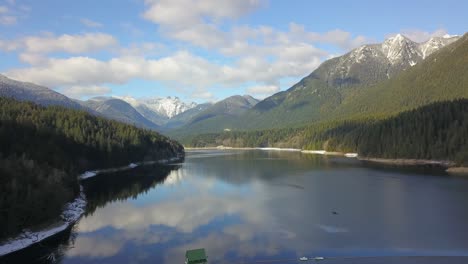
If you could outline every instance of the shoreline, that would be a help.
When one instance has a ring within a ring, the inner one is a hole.
[[[219,146],[215,147],[194,147],[196,148],[186,147],[185,149],[190,151],[191,150],[253,150],[276,151],[300,152],[304,154],[330,155],[331,156],[344,156],[350,158],[357,158],[359,154],[355,153],[348,153],[332,151],[318,150],[308,150],[293,148],[285,148],[267,147],[263,148],[259,147],[232,147]]]
[[[451,167],[446,170],[448,174],[459,176],[468,176],[468,167]]]
[[[453,167],[456,163],[449,161],[436,160],[416,159],[396,159],[378,158],[358,157],[357,159],[361,161],[376,163],[392,165],[407,166],[415,166],[432,165],[444,167],[449,168]]]
[[[61,220],[58,221],[41,230],[33,232],[26,228],[20,234],[0,242],[0,257],[4,256],[17,251],[21,250],[55,235],[65,230],[77,222],[84,213],[87,202],[82,185],[80,183],[80,193],[73,201],[66,204],[62,213],[60,216]],[[155,161],[150,161],[131,163],[129,165],[120,167],[97,170],[87,171],[79,175],[77,179],[82,180],[87,179],[103,173],[109,173],[127,170],[130,170],[139,166],[149,165],[158,163],[161,164],[166,164],[170,162],[179,160],[183,157],[180,153],[178,156],[167,159],[163,159]]]
[[[167,163],[180,160],[183,156],[179,154],[178,156],[166,159],[157,160],[155,161],[151,161],[133,162],[128,165],[124,166],[111,168],[86,171],[78,176],[79,180],[83,180],[94,177],[100,174],[110,173],[128,170],[130,170],[140,166],[150,165],[157,164],[167,164]]]
[[[84,193],[83,188],[80,184],[80,195],[71,202],[67,203],[60,217],[60,220],[39,231],[30,231],[29,229],[25,229],[18,235],[12,238],[3,241],[4,243],[0,244],[0,257],[26,248],[30,246],[46,239],[65,230],[78,221],[84,212],[87,203],[85,194]]]
[[[205,147],[193,148],[187,147],[186,150],[254,150],[277,151],[283,151],[300,152],[304,154],[328,155],[333,156],[343,156],[349,158],[355,158],[360,161],[369,162],[380,164],[392,165],[399,166],[423,166],[427,165],[436,166],[440,166],[446,168],[446,172],[450,174],[455,175],[468,176],[468,167],[458,166],[453,161],[444,160],[409,159],[400,158],[395,159],[379,158],[361,157],[356,153],[347,153],[334,151],[318,150],[307,150],[291,148],[255,148],[249,147],[241,148],[231,147],[220,146],[216,147]]]

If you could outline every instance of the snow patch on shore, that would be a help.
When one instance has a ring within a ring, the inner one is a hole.
[[[79,179],[82,180],[90,178],[95,176],[99,174],[117,172],[136,168],[136,167],[144,165],[149,165],[157,163],[164,164],[175,161],[179,160],[182,156],[178,156],[167,159],[163,159],[155,161],[146,161],[142,162],[130,163],[129,165],[121,167],[104,169],[99,170],[87,171],[80,175],[79,174]]]
[[[324,150],[303,150],[300,152],[310,154],[316,154],[325,155],[327,152]]]
[[[63,231],[73,224],[78,221],[81,216],[84,212],[86,205],[86,198],[81,185],[80,187],[80,193],[78,197],[72,202],[68,203],[65,207],[63,212],[61,216],[61,221],[58,222],[52,225],[48,228],[41,231],[33,232],[27,229],[26,229],[19,235],[13,238],[7,240],[0,244],[0,256],[1,256],[23,249],[33,244],[41,241],[47,238]]]
[[[265,148],[258,148],[256,149],[267,151],[285,151],[300,152],[301,150],[302,149],[288,148],[276,148],[269,147]]]
[[[85,172],[79,176],[80,179],[84,179],[96,176],[98,172],[99,171],[87,171]]]

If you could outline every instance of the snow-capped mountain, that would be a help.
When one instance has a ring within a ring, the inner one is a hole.
[[[157,98],[143,99],[138,101],[145,105],[149,108],[161,115],[168,117],[169,119],[194,107],[197,105],[195,102],[187,103],[183,102],[177,97],[169,97],[163,98]]]
[[[423,43],[417,43],[402,35],[399,34],[390,38],[386,39],[383,43],[377,44],[364,45],[342,56],[330,60],[323,63],[314,73],[319,78],[326,81],[329,85],[334,86],[365,85],[373,84],[384,79],[388,79],[400,72],[419,63],[433,53],[460,38],[457,36],[452,36],[448,35],[441,37],[434,37]]]
[[[143,107],[150,110],[161,116],[169,119],[194,107],[197,105],[195,102],[188,103],[184,102],[177,97],[173,97],[169,96],[164,98],[148,98],[138,99],[128,96],[123,97],[119,97],[119,99],[123,100],[130,104],[138,110],[138,108],[142,109],[142,105]]]
[[[133,106],[138,112],[146,118],[150,120],[154,123],[158,125],[163,126],[173,118],[189,110],[194,108],[197,104],[193,102],[189,103],[184,102],[177,97],[155,98],[145,98],[139,99],[127,96],[123,97],[117,97]]]

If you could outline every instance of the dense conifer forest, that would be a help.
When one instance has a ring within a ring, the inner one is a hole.
[[[147,160],[155,160],[171,157],[183,153],[183,146],[153,131],[140,129],[133,126],[90,115],[83,111],[73,110],[55,106],[45,107],[28,102],[20,102],[10,99],[0,98],[0,226],[0,238],[15,234],[25,227],[40,224],[58,217],[65,203],[72,200],[79,192],[77,175],[86,170],[126,165],[132,162]]]
[[[462,165],[468,165],[468,99],[461,99],[453,101],[438,102],[396,115],[379,119],[360,119],[317,124],[301,128],[276,129],[259,131],[244,132],[238,131],[199,135],[187,142],[189,146],[198,147],[214,146],[221,145],[235,147],[291,147],[305,149],[324,149],[330,151],[358,152],[360,156],[369,157],[394,158],[409,158],[443,160],[450,160]]]

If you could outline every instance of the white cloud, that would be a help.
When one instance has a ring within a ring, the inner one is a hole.
[[[18,49],[18,43],[17,43],[13,41],[1,40],[0,38],[0,50],[8,52],[10,52],[14,51]]]
[[[108,61],[101,61],[93,58],[85,57],[73,57],[65,59],[49,59],[42,64],[35,67],[8,70],[5,74],[13,78],[29,81],[52,87],[58,87],[76,85],[99,85],[105,83],[124,83],[134,78],[139,78],[151,80],[168,81],[175,81],[180,84],[194,86],[194,87],[210,85],[219,80],[217,66],[202,58],[193,55],[185,51],[181,51],[170,56],[155,60],[149,60],[142,57],[122,57],[114,58]]]
[[[29,6],[23,5],[17,6],[14,0],[9,0],[5,1],[7,5],[4,5],[0,6],[0,25],[5,26],[9,26],[17,24],[19,19],[24,18],[29,13],[31,9]]]
[[[175,28],[178,28],[202,23],[207,17],[211,18],[215,20],[237,18],[254,10],[260,6],[263,1],[259,0],[238,0],[234,1],[230,0],[200,0],[196,1],[186,0],[144,0],[148,8],[143,14],[144,18],[158,24]]]
[[[215,97],[213,93],[206,91],[200,90],[202,91],[196,90],[198,91],[194,91],[191,95],[192,98],[197,99],[202,99],[206,101],[215,101]]]
[[[246,89],[247,93],[255,97],[262,99],[273,94],[278,92],[281,89],[276,85],[256,85],[258,86],[253,86]]]
[[[65,52],[75,54],[90,52],[101,50],[116,46],[118,43],[114,37],[108,34],[100,33],[89,33],[73,35],[65,34],[58,36],[48,33],[41,36],[30,36],[10,41],[0,40],[0,43],[9,43],[8,46],[4,44],[0,45],[0,49],[8,51],[17,50],[28,53],[37,53],[41,54],[57,52]]]
[[[364,36],[354,36],[348,32],[338,29],[320,33],[309,31],[301,24],[290,23],[288,30],[280,30],[267,26],[236,25],[228,22],[247,14],[262,6],[267,1],[259,0],[199,0],[195,2],[187,0],[145,0],[146,10],[142,15],[145,19],[158,24],[159,32],[170,39],[182,42],[184,49],[190,49],[194,46],[205,48],[209,55],[205,57],[199,56],[185,50],[181,50],[168,54],[165,46],[158,43],[134,43],[122,48],[111,34],[93,33],[55,35],[51,33],[26,37],[10,41],[0,39],[0,49],[6,51],[18,51],[20,61],[30,64],[30,67],[11,69],[4,73],[13,78],[29,81],[63,90],[73,97],[104,92],[102,88],[110,84],[123,84],[135,79],[156,81],[194,98],[207,99],[215,99],[214,88],[233,87],[243,86],[247,83],[256,83],[257,87],[251,87],[252,93],[259,97],[266,96],[279,90],[278,85],[282,78],[300,78],[314,70],[329,55],[328,51],[318,48],[318,44],[326,44],[343,49],[355,47],[367,41]],[[102,60],[90,57],[90,53],[109,49],[116,57],[106,60]],[[137,35],[143,34],[131,24],[121,24],[125,30]],[[74,56],[66,58],[53,58],[46,55],[58,52],[73,54]],[[80,22],[91,27],[99,27],[100,23],[83,18]],[[177,41],[173,47],[179,47]]]
[[[185,51],[181,51],[168,56],[157,59],[148,59],[142,56],[122,56],[107,61],[103,61],[88,57],[54,58],[47,59],[35,55],[22,56],[22,60],[32,63],[32,67],[12,69],[4,73],[12,78],[36,83],[54,88],[77,86],[101,85],[110,83],[117,84],[125,83],[133,79],[142,79],[166,82],[175,85],[198,89],[196,93],[188,92],[195,97],[211,98],[212,94],[208,93],[207,89],[214,86],[234,86],[253,81],[266,84],[277,83],[279,79],[286,77],[301,77],[316,68],[321,61],[319,57],[311,57],[298,58],[298,54],[307,54],[316,50],[305,48],[300,45],[298,49],[284,52],[280,60],[271,62],[262,57],[251,56],[241,58],[233,64],[218,64]]]
[[[68,87],[61,89],[61,92],[70,97],[75,98],[81,98],[87,96],[96,96],[110,94],[112,91],[109,87],[93,85],[89,85],[91,86],[74,86]]]
[[[58,52],[66,52],[75,54],[100,50],[117,45],[117,40],[113,36],[101,33],[85,33],[87,34],[73,35],[66,34],[58,36],[28,37],[22,40],[27,52],[43,53]]]
[[[412,40],[416,42],[424,42],[428,40],[433,37],[441,37],[447,34],[447,31],[444,29],[437,29],[431,32],[417,29],[405,29],[400,32],[400,34],[402,34]],[[391,33],[393,34],[388,34],[387,37],[391,37],[399,33]]]
[[[160,54],[164,51],[166,51],[166,47],[164,44],[158,43],[148,42],[144,42],[142,43],[132,43],[127,47],[123,47],[118,49],[118,54],[122,56],[142,56],[149,57],[155,55]]]
[[[0,16],[0,24],[3,25],[13,25],[17,23],[17,17],[8,15],[4,15]]]
[[[38,65],[46,63],[48,60],[46,57],[41,54],[24,52],[24,53],[19,54],[19,59],[23,62],[27,63],[31,65]],[[1,47],[1,42],[0,45]],[[8,48],[7,46],[6,48]]]
[[[91,28],[98,28],[103,26],[104,25],[100,23],[86,18],[82,18],[81,20],[80,18],[80,22],[84,25]]]
[[[0,6],[0,14],[3,14],[8,13],[9,10],[8,7],[4,6]]]
[[[228,45],[227,35],[212,24],[208,24],[203,23],[199,24],[196,24],[186,28],[182,28],[178,30],[172,31],[165,33],[172,38],[178,40],[184,41],[200,47],[207,48],[218,48],[223,46]]]

